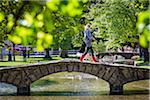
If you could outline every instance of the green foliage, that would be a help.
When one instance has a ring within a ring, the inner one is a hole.
[[[99,31],[95,33],[97,36],[98,37],[105,38],[103,39],[108,40],[103,44],[105,44],[106,50],[111,49],[115,49],[122,46],[122,44],[129,42],[134,46],[134,43],[136,43],[139,41],[137,37],[138,37],[137,31],[136,28],[137,17],[140,12],[145,10],[148,9],[148,4],[147,6],[148,0],[135,0],[131,1],[127,0],[102,0],[104,1],[97,0],[93,0],[97,3],[91,4],[89,8],[90,12],[85,14],[84,17],[90,22],[91,22],[93,27],[98,27],[99,29]],[[91,20],[92,19],[94,20]]]
[[[77,33],[79,34],[74,35],[74,36],[72,40],[72,44],[73,42],[74,47],[81,47],[83,40],[83,33],[81,32]],[[83,27],[82,30],[84,30]]]
[[[58,9],[58,5],[60,4],[60,0],[50,0],[50,1],[46,3],[47,7],[53,11],[57,11]]]
[[[145,47],[143,48],[148,48],[149,47],[150,37],[150,22],[149,24],[150,18],[150,10],[147,10],[147,11],[140,13],[138,19],[137,25],[138,31],[141,35],[140,36],[140,42],[141,46]]]
[[[68,2],[67,6],[64,6],[64,4],[61,8],[63,13],[67,13],[68,15],[73,17],[77,15],[81,15],[82,11],[80,7],[79,9],[79,4],[78,0],[68,0]]]
[[[101,40],[98,44],[95,42],[93,42],[93,47],[95,52],[99,53],[100,52],[105,52],[106,50],[106,46]]]
[[[4,15],[3,12],[0,12],[0,22],[4,19]]]
[[[73,35],[77,33],[78,28],[77,27],[79,26],[75,21],[79,20],[80,16],[82,12],[81,5],[87,1],[85,0],[81,1],[75,0],[67,0],[69,1],[63,0],[55,0],[45,1],[47,0],[39,1],[26,1],[22,0],[18,1],[7,1],[4,0],[0,1],[0,21],[2,25],[0,28],[0,32],[3,36],[0,42],[4,42],[4,37],[8,37],[9,40],[16,44],[31,45],[36,46],[37,50],[41,51],[45,48],[49,48],[52,43],[52,41],[57,42],[52,44],[58,45],[55,43],[60,43],[60,45],[58,44],[59,47],[67,49],[66,46],[72,47],[67,44],[70,43],[71,45],[71,40]],[[71,24],[71,23],[76,23],[72,25]],[[52,38],[55,37],[54,39]]]
[[[79,20],[80,18],[80,16],[72,17],[71,17],[67,15],[65,15],[59,12],[55,13],[53,13],[52,16],[52,18],[56,18],[54,19],[55,21],[54,28],[52,32],[53,38],[55,39],[53,39],[54,41],[52,46],[54,49],[58,49],[60,48],[64,50],[71,49],[72,45],[72,40],[74,40],[74,36],[80,32],[80,30],[83,30]]]

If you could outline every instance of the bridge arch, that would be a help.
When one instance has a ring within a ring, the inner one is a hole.
[[[89,74],[87,74],[79,72],[60,72],[58,73],[54,73],[47,76],[45,76],[36,81],[32,83],[31,88],[32,86],[31,90],[34,91],[36,91],[36,88],[32,87],[36,85],[38,89],[38,86],[41,86],[42,87],[44,88],[43,90],[45,91],[46,88],[46,90],[46,92],[52,93],[50,92],[52,91],[56,91],[53,89],[58,89],[58,92],[63,90],[67,92],[66,90],[71,89],[68,91],[75,92],[80,92],[77,89],[81,90],[81,94],[83,91],[83,96],[85,92],[93,91],[94,90],[99,91],[100,95],[101,93],[105,93],[108,94],[109,88],[109,83],[104,80],[100,79],[97,77],[93,75]],[[42,86],[44,86],[44,84],[39,84],[42,83],[46,83],[44,82],[49,82],[45,85],[47,86],[45,87]],[[83,75],[83,77],[81,78],[75,76],[79,76],[82,75],[81,76]],[[63,76],[68,76],[71,78],[67,78]],[[73,86],[74,83],[74,85],[78,84],[76,88],[76,86]],[[58,76],[58,80],[56,79],[55,78],[57,78]],[[53,76],[55,77],[54,79]],[[49,89],[47,89],[48,88],[49,86]],[[62,81],[61,79],[62,77]],[[89,88],[86,88],[87,87]]]
[[[105,68],[99,69],[99,67],[97,66],[93,66],[91,63],[90,65],[87,63],[73,63],[65,64],[67,63],[63,63],[59,64],[55,64],[46,66],[39,66],[39,70],[35,69],[37,70],[35,71],[27,77],[30,77],[31,81],[31,83],[35,82],[35,81],[40,79],[41,78],[46,76],[49,75],[62,72],[77,72],[87,74],[92,75],[104,80],[109,83],[109,79],[107,77],[103,77],[105,73],[106,72],[100,73],[99,74],[99,70],[100,70],[104,69],[102,70],[105,71],[109,68]],[[108,75],[108,72],[107,73]]]

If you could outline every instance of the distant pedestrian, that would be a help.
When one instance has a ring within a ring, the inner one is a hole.
[[[88,24],[85,26],[84,35],[84,40],[86,48],[84,54],[80,57],[80,61],[83,61],[84,57],[85,57],[89,50],[91,50],[92,56],[93,61],[96,62],[97,62],[95,55],[94,57],[94,52],[92,46],[92,42],[94,39],[94,37],[92,36],[90,28],[91,28],[90,24]]]

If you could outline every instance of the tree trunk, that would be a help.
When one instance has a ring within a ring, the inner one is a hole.
[[[149,62],[149,53],[148,48],[142,48],[140,45],[140,57],[143,58],[144,62]]]
[[[23,59],[26,63],[27,60],[26,55],[27,57],[26,52],[26,47],[23,47]]]
[[[45,49],[46,53],[45,55],[45,59],[52,59],[52,58],[49,51],[51,49]]]
[[[12,58],[11,49],[9,49],[8,56],[8,61],[12,61]]]
[[[148,48],[144,48],[143,50],[144,54],[144,62],[149,62],[149,55]]]
[[[65,58],[69,57],[68,56],[68,50],[61,50],[60,55],[60,57]]]
[[[84,53],[85,51],[86,45],[84,41],[83,40],[82,45],[79,50],[80,53]]]
[[[1,54],[0,58],[3,62],[3,53],[2,55],[3,52],[1,47]]]
[[[15,44],[13,42],[13,61],[16,61],[15,56]]]
[[[30,56],[30,51],[29,49],[27,53],[29,59]]]

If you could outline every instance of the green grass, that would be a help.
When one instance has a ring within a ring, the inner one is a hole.
[[[49,85],[58,84],[58,82],[56,81],[52,81],[48,79],[42,79],[39,81],[34,82],[34,84],[32,84],[32,87],[35,88],[38,86],[45,86]]]
[[[61,57],[57,57],[57,56],[52,57],[52,59],[46,59],[43,57],[33,57],[27,58],[27,61],[23,61],[23,57],[21,56],[16,56],[16,61],[14,62],[15,61],[10,61],[8,62],[6,57],[4,60],[5,61],[0,61],[0,67],[9,66],[13,66],[22,65],[34,63],[42,62],[46,62],[54,60],[61,60],[62,58]]]
[[[146,68],[150,69],[150,67],[149,62],[145,62],[142,60],[138,60],[140,61],[136,61],[136,65],[141,68]]]
[[[150,69],[150,66],[138,66],[141,68],[146,68]]]

